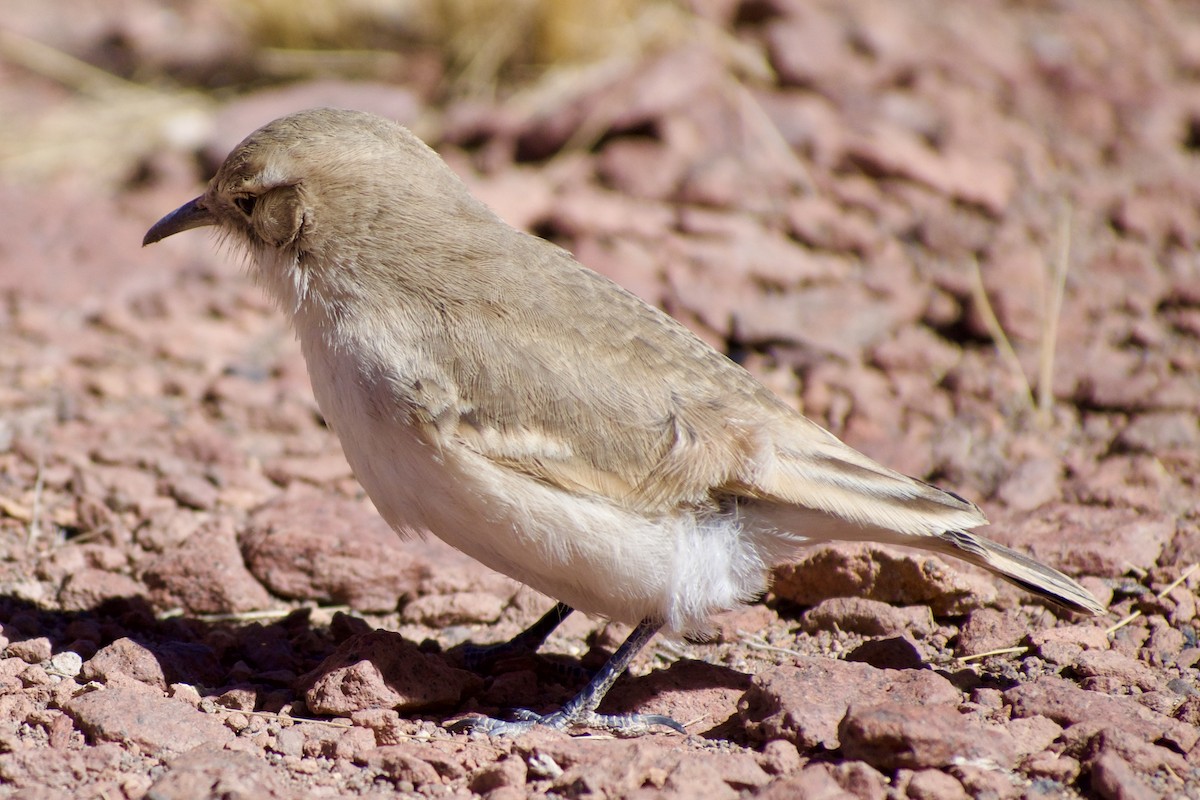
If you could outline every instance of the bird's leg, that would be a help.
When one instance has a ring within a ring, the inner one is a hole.
[[[571,607],[559,601],[555,606],[537,621],[508,641],[485,645],[466,644],[460,651],[463,665],[473,671],[486,670],[499,661],[512,656],[532,654],[538,650],[548,637],[573,611]]]
[[[544,715],[523,709],[515,711],[516,721],[504,721],[486,717],[476,717],[460,720],[450,728],[456,732],[482,732],[492,735],[510,735],[526,732],[536,724],[561,730],[577,726],[595,727],[626,735],[645,734],[654,724],[668,727],[680,733],[687,733],[681,724],[664,715],[649,715],[633,714],[611,715],[600,714],[595,711],[606,694],[636,655],[661,627],[661,623],[642,621],[582,690],[558,711]]]

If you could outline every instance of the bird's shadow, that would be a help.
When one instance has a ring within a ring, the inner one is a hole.
[[[164,689],[182,683],[194,687],[202,698],[220,699],[231,690],[252,691],[255,701],[254,711],[274,713],[285,709],[294,719],[309,716],[303,696],[324,662],[346,639],[372,629],[362,619],[336,613],[329,625],[313,623],[307,608],[269,622],[214,621],[186,615],[162,616],[142,596],[114,597],[84,610],[51,610],[14,596],[0,594],[0,631],[8,641],[7,654],[36,663],[49,642],[49,655],[75,652],[85,664],[77,682],[106,681],[106,664],[89,663],[99,650],[108,647],[115,657],[106,661],[108,670],[133,670],[132,678]],[[502,714],[515,706],[550,710],[568,700],[587,680],[591,670],[604,660],[604,651],[593,650],[580,661],[551,653],[526,656],[479,672],[483,689],[454,707],[433,708],[404,715],[442,723],[462,716],[465,710]],[[730,691],[729,713],[736,709],[736,697],[749,686],[750,676],[725,667],[697,661],[682,660],[642,676],[621,676],[601,708],[609,713],[635,712],[655,704],[656,698],[709,688]],[[449,667],[461,667],[454,651],[443,653],[435,642],[418,643],[422,652],[443,657]],[[735,733],[730,718],[700,733],[709,738]]]

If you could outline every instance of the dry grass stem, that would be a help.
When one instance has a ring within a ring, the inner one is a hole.
[[[1057,340],[1065,291],[1065,285],[1070,263],[1072,208],[1069,202],[1064,202],[1059,218],[1058,233],[1058,251],[1050,278],[1050,290],[1046,295],[1041,328],[1039,360],[1039,371],[1037,385],[1037,409],[1039,421],[1045,427],[1051,422],[1054,401],[1053,382]]]
[[[282,619],[297,611],[307,610],[311,613],[321,613],[330,614],[338,612],[349,613],[353,610],[348,605],[333,605],[331,606],[306,606],[297,608],[268,609],[243,612],[211,614],[196,614],[191,617],[200,621],[212,623],[237,622],[249,622],[263,620]],[[159,619],[167,619],[182,616],[183,611],[179,609],[171,609],[157,615]]]
[[[804,654],[796,650],[771,645],[760,639],[752,638],[746,631],[738,630],[737,635],[744,638],[745,645],[753,649],[767,652],[771,652],[796,657],[803,657]]]
[[[39,118],[0,127],[0,172],[33,180],[73,171],[105,185],[129,179],[137,164],[164,147],[192,149],[202,141],[210,126],[212,101],[195,92],[163,91],[128,81],[52,47],[8,31],[0,30],[0,59],[76,91],[77,97]]]
[[[39,448],[37,470],[34,487],[34,493],[27,537],[27,544],[32,545],[40,535],[41,503],[44,486],[44,452]]]
[[[1001,648],[979,653],[958,657],[955,660],[960,663],[966,663],[998,655],[1015,654],[1022,654],[1028,652],[1031,648],[1024,646],[1012,646],[1014,647]]]
[[[1028,407],[1031,411],[1036,408],[1032,389],[1010,340],[1001,325],[990,302],[983,280],[981,268],[977,259],[971,258],[969,272],[972,284],[972,295],[989,335],[993,340],[1002,359],[1014,375],[1018,377],[1023,390],[1023,396]]]
[[[1161,599],[1183,583],[1197,571],[1200,567],[1200,563],[1195,563],[1190,566],[1176,579],[1155,595],[1155,599]],[[1121,628],[1129,624],[1143,614],[1140,610],[1135,610],[1123,618],[1113,625],[1106,629],[1106,633],[1110,635],[1114,633]]]

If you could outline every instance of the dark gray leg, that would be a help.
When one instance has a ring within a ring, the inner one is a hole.
[[[497,662],[512,656],[532,654],[538,650],[552,632],[573,612],[573,608],[559,601],[553,608],[528,628],[507,641],[489,645],[467,645],[462,648],[461,653],[464,667],[473,671],[488,669]]]
[[[450,728],[456,732],[470,732],[479,731],[492,735],[522,734],[537,724],[561,730],[576,726],[596,727],[627,735],[646,733],[651,726],[658,725],[670,728],[680,733],[687,733],[681,724],[667,716],[631,714],[621,715],[605,715],[596,713],[596,709],[617,678],[625,671],[634,657],[656,633],[662,624],[643,620],[584,688],[560,710],[546,715],[540,715],[528,710],[515,711],[516,721],[508,722],[486,717],[477,717],[460,720]]]

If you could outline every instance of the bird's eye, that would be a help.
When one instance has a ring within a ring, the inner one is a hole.
[[[257,201],[257,197],[252,195],[244,195],[234,199],[234,204],[247,216],[252,215],[254,209]]]

